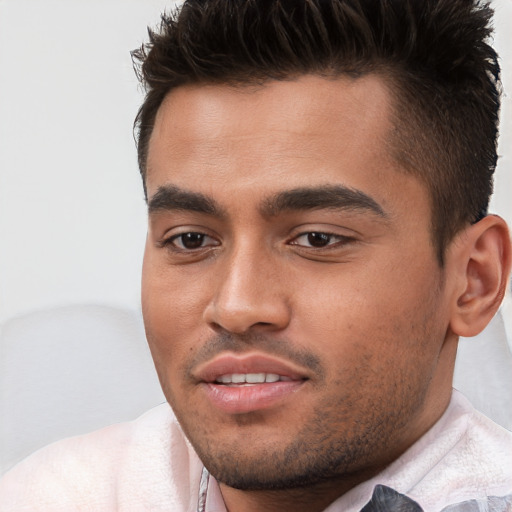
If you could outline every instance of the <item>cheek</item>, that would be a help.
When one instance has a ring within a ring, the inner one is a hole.
[[[198,339],[199,319],[202,314],[202,305],[201,292],[204,288],[201,284],[200,279],[192,275],[184,277],[178,272],[171,272],[166,263],[161,261],[150,252],[146,251],[143,268],[142,279],[142,308],[147,338],[156,365],[164,363],[168,364],[176,360],[176,356],[190,349],[190,339]]]
[[[431,335],[439,337],[441,343],[445,327],[443,322],[439,288],[440,272],[433,264],[407,264],[396,260],[383,259],[375,265],[368,264],[357,269],[353,266],[347,272],[341,267],[321,279],[304,281],[302,297],[297,303],[295,333],[305,340],[314,340],[318,355],[328,361],[337,360],[344,367],[371,360],[377,365],[389,357],[410,358],[411,351],[420,352],[426,349],[425,345]],[[440,332],[432,333],[438,326]]]
[[[179,281],[173,278],[166,268],[162,270],[146,255],[144,261],[142,284],[142,309],[147,340],[162,389],[171,406],[176,407],[176,397],[183,396],[180,363],[187,358],[193,346],[190,342],[190,338],[198,335],[194,330],[197,323],[197,317],[192,314],[193,306],[180,290],[183,286]]]

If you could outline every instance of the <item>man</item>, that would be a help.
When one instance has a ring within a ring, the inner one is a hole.
[[[504,296],[511,263],[510,237],[504,220],[486,213],[496,160],[499,67],[494,51],[488,46],[490,7],[471,0],[386,1],[352,0],[190,0],[176,13],[164,19],[159,33],[151,33],[151,42],[135,54],[148,93],[137,118],[139,162],[148,204],[149,224],[144,264],[142,301],[147,337],[164,392],[171,407],[153,411],[136,421],[59,443],[26,460],[5,477],[0,492],[1,510],[345,511],[394,510],[512,510],[512,435],[476,412],[451,386],[458,336],[476,336],[492,318]]]

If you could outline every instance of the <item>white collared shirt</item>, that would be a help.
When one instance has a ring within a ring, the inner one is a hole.
[[[170,512],[194,512],[198,510],[201,490],[201,475],[207,482],[203,494],[205,512],[226,512],[219,486],[213,477],[206,478],[202,464],[178,424],[169,406],[165,404],[150,411],[135,421],[111,426],[90,434],[64,440],[40,450],[18,465],[0,480],[0,512],[113,512]],[[330,505],[325,512],[359,512],[369,501],[378,485],[414,501],[426,512],[439,512],[447,507],[466,503],[453,511],[512,511],[512,433],[498,426],[476,411],[462,395],[455,391],[449,406],[439,421],[398,459],[375,477],[357,486]],[[493,502],[487,500],[490,496],[500,500]]]

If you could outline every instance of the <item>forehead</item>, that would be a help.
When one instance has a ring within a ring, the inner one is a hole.
[[[375,129],[378,125],[385,130],[387,126],[389,95],[382,79],[375,75],[369,75],[356,79],[348,77],[328,79],[312,75],[305,75],[294,80],[270,81],[258,86],[200,85],[191,85],[179,87],[167,95],[158,111],[153,134],[153,139],[174,133],[174,129],[179,125],[180,135],[192,141],[197,139],[216,138],[235,128],[239,136],[250,135],[262,128],[272,131],[286,127],[292,129],[294,135],[323,135],[325,128],[334,125],[343,131],[343,119],[358,119],[357,129],[362,132]]]
[[[223,195],[229,200],[231,194],[250,190],[254,193],[274,193],[282,189],[337,183],[380,196],[384,185],[390,193],[408,178],[392,158],[388,142],[392,132],[390,95],[384,81],[376,75],[353,78],[346,77],[331,79],[307,75],[293,80],[268,82],[260,86],[196,85],[182,86],[169,93],[158,111],[148,149],[147,180],[148,197],[153,196],[162,185],[172,185],[209,194]]]

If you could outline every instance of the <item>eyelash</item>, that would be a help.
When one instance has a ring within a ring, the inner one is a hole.
[[[202,245],[194,248],[180,247],[174,243],[181,238],[183,246],[183,237],[190,235],[195,235],[202,238],[201,243],[207,238],[214,240],[214,238],[204,233],[195,231],[188,231],[173,235],[166,239],[161,242],[161,247],[169,247],[173,250],[177,252],[195,252],[209,247],[213,247],[219,245],[219,243],[212,244],[207,246]]]
[[[318,251],[334,249],[341,245],[345,245],[354,241],[353,237],[346,236],[322,231],[306,231],[296,236],[288,243],[303,249],[313,249]],[[220,245],[213,237],[201,232],[191,231],[185,232],[176,234],[162,241],[160,245],[163,247],[168,247],[175,252],[192,253]],[[314,246],[312,240],[308,239],[309,245],[301,244],[297,241],[303,237],[313,237],[311,236],[323,237],[326,242],[325,245]],[[185,247],[183,243],[183,237],[188,236],[200,237],[199,246],[190,248]],[[203,245],[204,239],[210,239],[216,242],[208,245]],[[174,243],[181,239],[181,247]],[[336,240],[332,244],[332,239]]]

